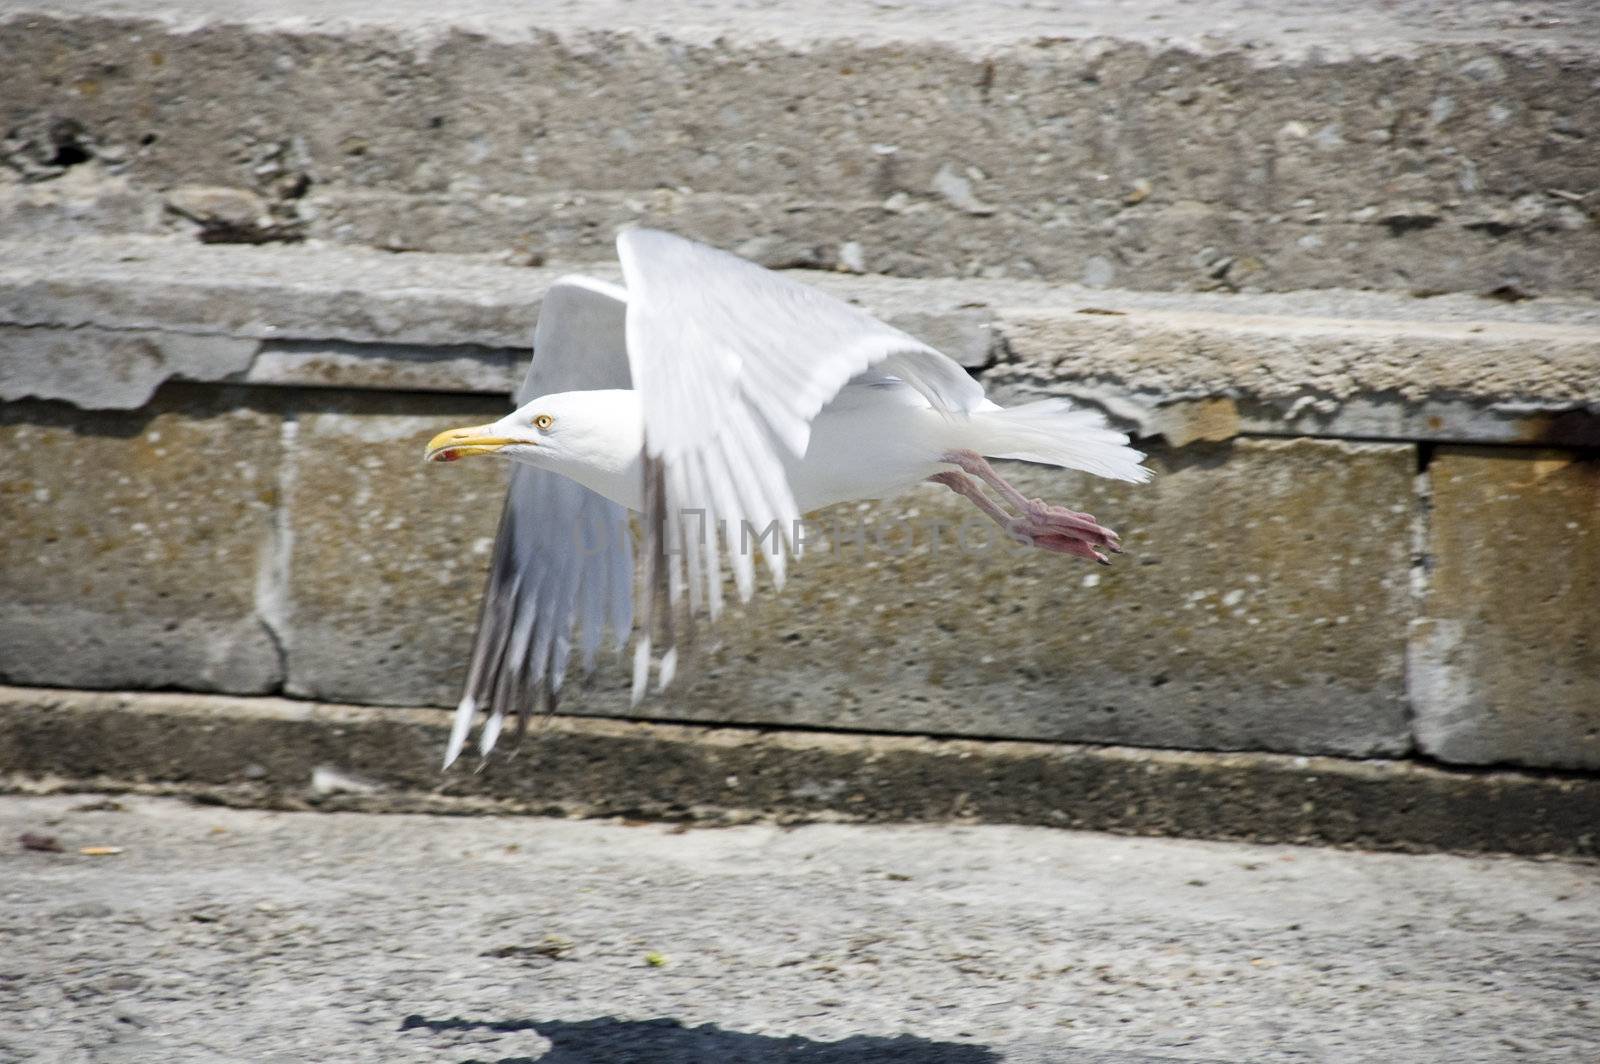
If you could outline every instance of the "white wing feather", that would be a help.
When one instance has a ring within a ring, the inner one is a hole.
[[[852,378],[871,368],[900,379],[924,395],[935,409],[955,414],[970,413],[984,403],[983,388],[950,358],[855,307],[727,253],[662,232],[634,228],[618,236],[618,249],[627,288],[626,344],[633,381],[642,403],[647,468],[658,463],[663,484],[655,511],[645,514],[646,535],[683,543],[687,549],[671,556],[672,573],[647,576],[641,608],[648,627],[650,603],[665,611],[669,587],[689,582],[692,601],[704,601],[713,619],[721,608],[721,571],[715,529],[726,529],[726,550],[741,601],[753,594],[753,560],[745,545],[745,527],[757,536],[777,521],[781,542],[763,552],[776,584],[781,584],[797,511],[779,449],[805,454],[814,417]],[[697,542],[691,510],[705,512],[711,539]],[[635,693],[643,692],[648,651],[636,656]],[[693,556],[686,582],[677,567],[684,555]]]

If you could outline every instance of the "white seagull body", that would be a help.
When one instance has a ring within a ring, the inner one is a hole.
[[[635,228],[617,237],[625,288],[583,277],[563,278],[546,293],[535,330],[533,364],[510,415],[492,424],[443,432],[429,442],[426,457],[437,462],[490,453],[516,462],[491,568],[466,686],[446,755],[446,766],[458,755],[479,712],[488,714],[478,744],[485,755],[493,747],[509,710],[523,720],[542,699],[553,708],[574,648],[590,670],[608,629],[620,649],[633,624],[633,565],[628,510],[643,515],[646,543],[641,615],[646,623],[635,651],[634,699],[644,694],[654,638],[664,638],[659,685],[670,683],[677,659],[674,612],[716,617],[722,607],[722,566],[726,559],[742,601],[753,593],[753,552],[740,546],[775,525],[761,553],[780,587],[797,518],[834,502],[888,497],[928,479],[967,496],[1014,537],[1044,549],[1105,562],[1118,539],[1089,516],[1025,498],[991,469],[985,457],[1019,458],[1137,482],[1149,478],[1138,453],[1096,413],[1054,399],[1002,410],[955,361],[851,305],[726,253],[665,233]],[[1011,510],[985,494],[986,483]]]

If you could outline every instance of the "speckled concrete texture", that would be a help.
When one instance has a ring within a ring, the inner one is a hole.
[[[1452,762],[1535,764],[1600,770],[1600,550],[1600,458],[1571,452],[1450,447],[1436,454],[1429,470],[1433,519],[1429,545],[1431,575],[1423,615],[1413,631],[1410,668],[1419,745],[1428,754]]]
[[[271,630],[257,611],[258,587],[271,579],[282,445],[278,417],[237,405],[227,396],[210,396],[177,409],[171,402],[135,413],[83,415],[61,407],[0,409],[0,445],[6,456],[0,489],[0,674],[15,682],[102,686],[178,686],[200,690],[265,691],[281,686],[283,660]]]
[[[484,577],[505,492],[507,470],[500,462],[468,466],[456,487],[462,494],[439,506],[437,468],[421,462],[422,442],[451,425],[480,423],[500,416],[504,404],[456,398],[445,404],[414,398],[382,405],[326,403],[295,418],[292,454],[286,465],[285,551],[281,626],[286,653],[286,691],[316,698],[395,704],[453,704],[460,695]]]
[[[965,500],[931,485],[882,505],[844,505],[814,515],[807,526],[808,550],[779,593],[766,593],[730,613],[710,636],[711,649],[690,659],[682,686],[629,712],[622,690],[566,699],[565,711],[695,720],[1182,747],[1395,757],[1410,748],[1404,689],[1404,636],[1410,605],[1414,451],[1407,446],[1316,441],[1242,441],[1158,454],[1151,484],[1130,485],[1042,467],[1006,464],[1022,493],[1088,512],[1123,532],[1126,552],[1109,567],[1080,564],[1011,545]]]
[[[904,275],[1040,278],[1149,289],[1372,287],[1405,291],[1593,292],[1600,265],[1596,228],[1593,82],[1600,69],[1600,18],[1580,0],[1529,4],[1345,1],[1305,10],[1221,0],[1190,4],[845,2],[527,5],[491,0],[452,5],[274,2],[131,4],[79,0],[12,5],[0,28],[5,172],[0,215],[12,231],[45,236],[109,229],[217,235],[216,218],[262,216],[231,239],[322,238],[399,250],[502,251],[550,263],[591,260],[620,223],[650,221],[736,249],[769,265],[834,267]]]
[[[81,796],[0,798],[0,925],[8,945],[0,962],[0,1055],[14,1062],[383,1061],[544,1061],[550,1064],[763,1064],[799,1060],[831,1064],[1143,1064],[1187,1062],[1590,1060],[1600,1032],[1592,991],[1600,970],[1588,945],[1600,888],[1592,865],[1119,838],[1038,828],[828,825],[687,830],[626,822],[261,813],[159,800]],[[64,853],[20,851],[21,833],[55,838]],[[117,846],[116,856],[81,857],[81,846]]]

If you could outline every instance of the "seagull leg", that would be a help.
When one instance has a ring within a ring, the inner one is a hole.
[[[983,512],[1020,542],[1029,542],[1024,538],[1016,535],[1010,528],[1015,518],[986,495],[978,482],[963,472],[953,471],[946,471],[927,477],[928,482],[943,485],[972,502]]]
[[[1045,503],[1042,499],[1029,499],[1002,477],[982,455],[970,450],[958,450],[943,455],[942,460],[957,466],[963,471],[937,474],[929,479],[949,487],[970,500],[1015,538],[1043,549],[1108,564],[1110,559],[1102,551],[1122,553],[1119,538],[1115,532],[1099,524],[1092,515]],[[1021,512],[1013,517],[985,495],[974,476],[991,485],[1001,497]]]

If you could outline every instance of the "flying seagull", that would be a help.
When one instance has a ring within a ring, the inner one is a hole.
[[[1014,538],[1042,549],[1104,563],[1119,549],[1117,536],[1091,516],[1025,497],[988,463],[990,457],[1026,460],[1138,483],[1150,477],[1139,453],[1097,413],[1054,399],[1001,409],[954,360],[849,304],[741,258],[665,232],[631,228],[616,239],[624,286],[574,275],[560,279],[546,292],[535,330],[533,363],[510,414],[491,424],[441,432],[426,445],[428,462],[491,454],[514,461],[466,682],[447,749],[446,768],[457,758],[478,715],[487,714],[477,744],[484,755],[493,748],[511,708],[522,726],[535,705],[553,709],[574,650],[588,672],[608,632],[620,652],[632,631],[634,564],[628,511],[640,513],[645,548],[633,686],[635,702],[645,693],[656,639],[664,650],[656,667],[659,687],[669,684],[695,616],[717,617],[722,607],[724,559],[743,602],[754,590],[753,529],[775,585],[782,587],[787,554],[799,550],[794,524],[804,513],[839,502],[889,497],[924,480],[944,485],[970,500]]]

